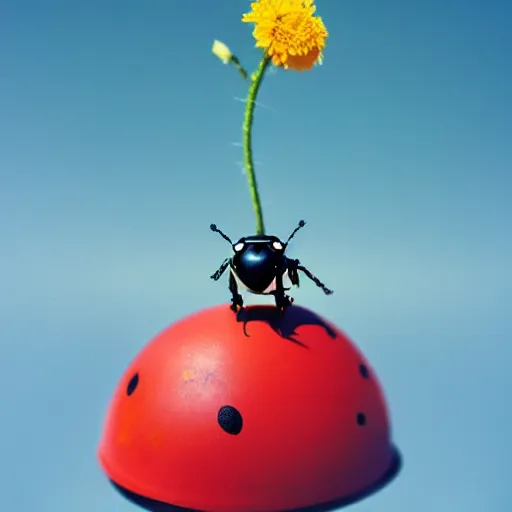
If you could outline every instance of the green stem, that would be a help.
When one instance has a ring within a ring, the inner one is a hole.
[[[244,158],[245,167],[252,204],[256,219],[256,234],[260,235],[264,234],[264,224],[261,203],[254,168],[252,149],[252,130],[256,98],[266,71],[270,62],[266,55],[264,56],[257,70],[251,78],[252,82],[248,94],[243,125],[243,136]]]
[[[234,66],[239,72],[244,80],[245,80],[249,79],[247,71],[245,69],[241,64],[238,58],[234,55],[232,55],[231,60],[231,64],[235,65]]]

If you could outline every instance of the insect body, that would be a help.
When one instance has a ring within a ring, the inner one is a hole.
[[[243,299],[239,292],[239,284],[252,293],[260,295],[274,295],[276,306],[281,312],[294,301],[284,293],[290,289],[284,287],[284,277],[287,276],[292,285],[299,286],[299,271],[301,271],[328,295],[334,292],[328,288],[296,259],[291,259],[285,256],[286,247],[298,230],[305,226],[305,221],[300,221],[298,226],[289,237],[287,241],[283,243],[277,236],[259,235],[248,236],[240,239],[235,243],[214,224],[210,226],[211,230],[218,233],[232,245],[233,253],[232,257],[225,260],[217,271],[210,277],[217,282],[229,266],[230,271],[229,284],[229,289],[232,295],[231,303],[231,309],[236,312],[243,307]]]

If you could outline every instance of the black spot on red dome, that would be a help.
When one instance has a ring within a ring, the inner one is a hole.
[[[139,377],[138,373],[135,373],[130,380],[127,386],[126,391],[127,396],[131,396],[136,389],[138,385],[139,381]]]
[[[368,379],[369,377],[369,371],[366,365],[362,364],[360,364],[359,368],[361,376],[365,379]]]
[[[241,432],[243,425],[243,419],[241,413],[234,407],[229,405],[225,405],[220,408],[218,412],[217,420],[220,427],[227,433],[233,435],[237,435]]]
[[[364,426],[366,423],[366,417],[364,413],[358,413],[356,417],[357,424],[360,426]]]

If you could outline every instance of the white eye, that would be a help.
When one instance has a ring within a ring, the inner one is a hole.
[[[275,241],[272,245],[273,245],[274,249],[278,250],[282,250],[283,249],[283,245],[279,242]]]
[[[239,242],[241,243],[237,243],[234,247],[234,251],[236,252],[240,252],[243,249],[244,245],[244,243],[243,242]]]

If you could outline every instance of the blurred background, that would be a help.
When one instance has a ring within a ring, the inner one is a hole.
[[[230,300],[226,283],[208,279],[229,253],[229,245],[208,230],[213,221],[234,239],[254,231],[254,220],[242,167],[241,126],[247,87],[235,70],[222,64],[210,52],[213,38],[227,42],[247,68],[255,69],[260,55],[253,47],[252,26],[240,23],[241,14],[249,10],[249,1],[93,0],[85,2],[6,0],[0,7],[0,344],[2,404],[0,435],[2,510],[53,512],[136,512],[108,485],[95,457],[105,411],[122,372],[144,344],[167,325],[196,310]],[[294,298],[336,323],[359,345],[375,368],[384,387],[394,423],[394,438],[404,454],[404,468],[398,479],[380,493],[349,508],[355,512],[426,511],[504,512],[510,509],[511,440],[512,290],[512,140],[512,5],[508,0],[318,1],[318,10],[330,32],[324,65],[307,73],[277,71],[268,76],[261,90],[254,128],[255,159],[268,231],[285,238],[302,217],[309,223],[297,236],[291,252],[336,292],[328,298],[307,279]]]

